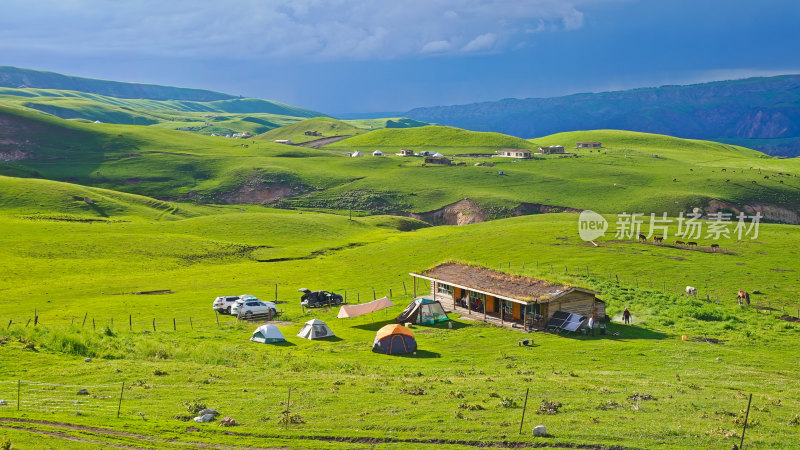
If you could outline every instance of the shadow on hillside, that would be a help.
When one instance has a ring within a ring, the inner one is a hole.
[[[326,342],[339,342],[344,340],[343,338],[336,336],[330,336],[332,337],[327,337],[318,339],[319,341]]]
[[[279,342],[264,344],[267,345],[272,345],[278,347],[292,347],[297,345],[293,343],[288,341],[282,341],[284,342]]]
[[[580,333],[575,333],[559,334],[562,336],[575,339],[586,340],[612,339],[616,341],[623,341],[637,339],[642,339],[659,340],[667,338],[667,334],[659,332],[646,328],[635,325],[627,325],[611,322],[613,323],[606,323],[606,334],[602,334],[598,331],[595,332],[595,336],[587,335]]]

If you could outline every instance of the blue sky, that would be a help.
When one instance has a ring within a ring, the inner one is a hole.
[[[97,78],[203,88],[234,94],[272,99],[329,113],[388,111],[403,111],[419,106],[458,104],[507,98],[548,97],[569,94],[800,72],[800,0],[516,0],[403,0],[227,0],[219,2],[193,1],[3,0],[0,11],[0,65],[10,65]]]

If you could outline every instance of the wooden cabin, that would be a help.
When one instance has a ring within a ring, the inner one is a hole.
[[[596,298],[597,292],[588,289],[560,284],[556,284],[540,279],[505,273],[483,267],[454,263],[444,263],[420,273],[409,273],[415,278],[414,293],[416,298],[417,280],[424,280],[430,284],[430,296],[435,300],[440,301],[445,308],[466,309],[469,314],[483,315],[485,321],[495,321],[516,323],[525,328],[543,329],[548,319],[557,311],[563,311],[600,320],[605,318],[605,302]]]

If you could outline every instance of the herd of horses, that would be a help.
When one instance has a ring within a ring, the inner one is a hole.
[[[698,247],[698,243],[694,241],[690,241],[686,242],[679,240],[675,240],[674,245],[687,248],[694,247]],[[653,236],[653,243],[664,244],[664,237],[660,236]],[[711,251],[717,251],[720,249],[719,244],[714,243],[710,245]],[[649,239],[643,234],[639,234],[638,237],[639,241],[645,242]]]

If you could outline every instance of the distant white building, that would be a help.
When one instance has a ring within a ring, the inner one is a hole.
[[[277,139],[279,140],[274,140],[275,143],[290,145],[293,145],[293,143],[291,140],[281,139]]]
[[[364,155],[359,151],[355,151],[351,153],[350,152],[350,157],[361,157]]]
[[[383,156],[383,152],[379,150],[375,150],[372,154],[374,156]]]
[[[531,151],[526,149],[503,148],[503,149],[497,151],[498,155],[496,155],[502,157],[519,158],[526,159],[531,157]]]

